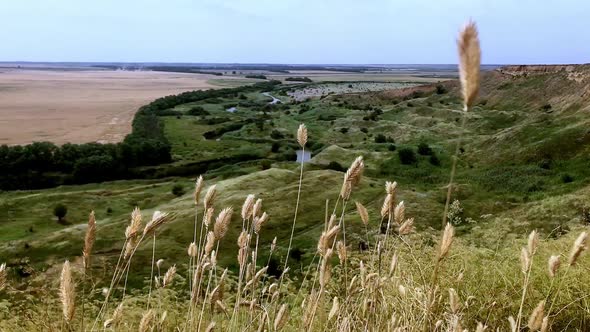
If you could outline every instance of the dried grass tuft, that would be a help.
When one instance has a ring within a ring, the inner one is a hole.
[[[75,311],[75,287],[73,282],[71,268],[70,263],[67,259],[63,265],[63,266],[60,278],[60,286],[59,290],[60,300],[62,304],[62,308],[63,314],[65,320],[68,325],[72,321]]]
[[[304,148],[307,142],[308,136],[307,129],[305,125],[304,124],[300,124],[300,125],[297,132],[297,140],[299,144],[302,148]]]
[[[87,229],[85,236],[84,246],[83,251],[83,261],[84,269],[87,270],[90,266],[90,259],[92,250],[96,237],[96,223],[94,211],[91,211],[88,222]]]

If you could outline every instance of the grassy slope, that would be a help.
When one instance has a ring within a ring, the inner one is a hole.
[[[568,91],[580,91],[582,83],[570,82],[563,74],[515,78],[494,72],[484,77],[482,100],[488,101],[469,114],[465,130],[459,127],[460,107],[452,82],[448,84],[451,93],[402,101],[398,94],[376,93],[344,95],[306,101],[310,111],[298,115],[299,105],[291,105],[285,110],[272,112],[262,131],[252,123],[224,135],[218,140],[204,140],[200,134],[224,125],[200,125],[196,116],[166,117],[166,130],[179,163],[255,151],[272,159],[270,132],[275,128],[287,136],[276,141],[281,144],[280,153],[291,153],[292,135],[301,121],[308,125],[311,143],[318,142],[327,147],[315,157],[304,177],[304,193],[295,244],[305,252],[304,257],[311,257],[324,217],[325,199],[335,199],[343,173],[317,169],[333,160],[347,166],[358,154],[366,156],[368,172],[362,189],[355,197],[378,211],[384,179],[396,179],[404,190],[401,195],[408,205],[408,214],[416,217],[418,228],[423,231],[438,227],[451,154],[458,136],[463,135],[465,150],[460,163],[457,196],[465,208],[464,216],[474,218],[478,223],[460,225],[459,230],[472,245],[496,246],[508,237],[521,236],[533,227],[541,228],[548,235],[556,226],[577,224],[588,190],[587,146],[585,129],[588,100]],[[122,243],[122,235],[132,208],[138,204],[147,214],[156,209],[178,212],[178,218],[162,231],[158,245],[162,257],[182,264],[186,248],[192,237],[193,208],[190,193],[178,198],[169,193],[174,181],[182,182],[190,192],[191,178],[162,181],[124,181],[97,185],[73,186],[40,191],[0,193],[0,233],[4,242],[0,258],[6,260],[28,255],[36,268],[43,269],[66,257],[79,256],[87,211],[95,209],[99,222],[97,252],[112,264]],[[251,192],[263,198],[271,219],[262,241],[267,244],[276,236],[283,247],[288,236],[298,175],[295,165],[275,160],[273,169],[257,173],[257,165],[227,165],[249,174],[219,182],[221,194],[218,208],[232,204],[238,211],[244,197]],[[442,161],[442,167],[431,166],[426,156],[419,156],[417,166],[400,165],[396,152],[388,151],[389,143],[374,143],[374,137],[380,133],[394,138],[398,149],[404,146],[414,148],[419,141],[428,142]],[[229,115],[221,105],[202,103],[212,116],[227,117],[233,122],[256,116],[245,109]],[[68,219],[74,226],[59,226],[51,217],[51,208],[58,202],[66,203],[70,209]],[[362,120],[369,113],[354,107],[368,105],[379,107],[383,112],[378,121]],[[239,220],[235,219],[223,252],[233,252]],[[145,271],[150,248],[145,247],[140,250],[135,268]],[[235,264],[234,256],[225,254],[221,265]],[[255,93],[247,96],[249,100],[264,101],[268,98]],[[222,173],[211,173],[209,184],[225,177]],[[538,166],[548,158],[542,151],[550,151],[548,170]],[[561,178],[566,172],[575,180],[571,183],[562,183]],[[546,103],[553,105],[551,113],[539,109]],[[352,209],[349,214],[351,223],[358,223]],[[360,238],[363,234],[361,228],[350,236]],[[181,105],[177,110],[186,111],[193,105]],[[223,105],[237,100],[223,100]],[[353,106],[342,107],[344,101]]]

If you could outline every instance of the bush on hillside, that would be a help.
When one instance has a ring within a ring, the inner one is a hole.
[[[401,164],[405,165],[409,165],[417,163],[417,160],[416,155],[413,149],[409,148],[403,148],[398,151],[398,156],[401,163]]]
[[[56,205],[53,210],[53,214],[58,218],[58,222],[62,223],[63,222],[66,215],[67,215],[68,209],[64,204],[60,203]]]
[[[418,153],[421,155],[430,155],[434,152],[432,150],[427,143],[424,142],[420,142],[418,146]]]
[[[179,184],[176,184],[172,187],[171,192],[172,194],[177,197],[184,195],[185,191],[183,186]]]

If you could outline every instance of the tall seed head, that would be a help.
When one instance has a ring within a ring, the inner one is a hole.
[[[456,314],[459,311],[460,307],[460,302],[459,297],[455,289],[451,288],[449,288],[449,303],[451,311]]]
[[[449,223],[447,223],[447,224],[444,231],[441,243],[439,258],[440,259],[442,259],[447,255],[449,251],[454,238],[454,227]]]
[[[174,277],[176,273],[176,267],[174,264],[173,266],[169,268],[167,272],[165,274],[163,279],[163,283],[162,285],[164,288],[172,283]]]
[[[203,187],[204,181],[202,175],[198,177],[195,183],[194,195],[194,201],[195,205],[198,205],[199,200],[201,192]]]
[[[219,240],[223,238],[227,232],[233,211],[232,207],[227,207],[221,211],[217,217],[214,226],[214,231],[215,237],[218,241]]]
[[[297,132],[297,140],[299,144],[302,148],[304,148],[307,142],[308,137],[307,130],[306,126],[304,124],[300,124],[300,125]]]
[[[480,46],[476,24],[470,20],[460,32],[457,42],[459,57],[459,71],[465,110],[468,109],[473,105],[479,91],[480,71],[481,53]]]
[[[144,236],[154,231],[162,225],[170,220],[168,213],[163,212],[159,211],[154,211],[151,221],[147,223],[144,229],[143,234]]]
[[[208,229],[210,224],[213,217],[214,212],[214,208],[213,207],[209,207],[204,214],[203,219],[203,221],[202,221],[206,228]]]
[[[384,218],[388,217],[389,214],[393,204],[393,195],[388,193],[385,198],[382,206],[381,213],[382,218]]]
[[[347,249],[343,242],[339,240],[336,244],[337,251],[340,262],[342,265],[347,259]]]
[[[394,221],[399,225],[401,224],[405,217],[405,206],[403,201],[402,201],[398,203],[394,210]]]
[[[570,252],[569,260],[568,261],[570,266],[574,266],[581,253],[587,248],[586,243],[588,235],[586,232],[582,232],[578,237],[574,243],[572,248]]]
[[[548,271],[549,275],[551,278],[555,277],[556,274],[561,264],[560,257],[555,255],[553,255],[549,258],[548,263]]]
[[[255,197],[253,194],[249,194],[245,200],[243,204],[241,213],[242,219],[250,219],[248,218],[252,215],[252,211],[255,201]]]
[[[530,317],[529,316],[528,326],[531,331],[536,331],[540,330],[541,327],[543,322],[544,310],[545,301],[541,301],[533,311]]]
[[[340,196],[345,200],[349,200],[351,192],[354,186],[355,186],[360,182],[364,168],[364,164],[363,157],[359,156],[353,162],[345,174],[343,182],[341,189]]]
[[[357,210],[362,222],[365,226],[367,226],[369,222],[369,217],[368,212],[365,206],[363,206],[359,201],[355,202]]]
[[[0,291],[4,290],[6,286],[7,282],[7,276],[6,263],[2,263],[0,266]]]
[[[150,330],[153,321],[155,317],[155,312],[151,309],[150,309],[144,313],[141,318],[139,328],[139,332],[146,332]]]
[[[527,250],[529,251],[529,255],[531,256],[535,253],[538,246],[539,238],[538,232],[535,230],[533,230],[529,235],[527,245]]]
[[[405,235],[409,234],[414,231],[414,218],[410,218],[410,219],[405,220],[400,226],[398,231],[399,235]]]
[[[287,304],[282,304],[277,314],[273,325],[275,331],[279,331],[284,327],[288,320],[288,317]]]
[[[74,315],[75,309],[75,287],[72,278],[70,263],[67,259],[63,265],[61,274],[60,279],[60,291],[59,293],[62,306],[63,315],[65,320],[68,324],[72,321]]]
[[[83,253],[83,259],[84,269],[87,270],[90,266],[90,258],[93,246],[95,241],[96,235],[96,223],[95,218],[94,211],[91,211],[88,222],[87,230],[85,235],[85,239]]]
[[[217,194],[216,189],[216,185],[213,185],[209,187],[206,193],[204,200],[204,208],[207,209],[211,207],[213,207],[214,201],[216,197]]]
[[[332,306],[328,316],[328,321],[331,321],[333,318],[338,316],[339,306],[339,304],[338,297],[334,297],[333,300]]]
[[[521,269],[522,273],[526,274],[528,271],[530,267],[531,259],[530,260],[530,255],[527,248],[525,247],[524,246],[521,250],[520,263],[521,261]]]
[[[195,242],[191,242],[191,244],[190,244],[187,252],[190,257],[196,257],[197,255],[197,250],[198,250]]]
[[[261,215],[263,216],[257,217],[255,218],[254,229],[255,233],[258,234],[260,233],[261,228],[268,219],[269,218],[267,213],[265,212]]]
[[[262,199],[258,198],[260,199],[257,199],[252,209],[252,216],[254,217],[259,216],[262,208]]]

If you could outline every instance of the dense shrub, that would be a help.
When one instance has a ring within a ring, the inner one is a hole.
[[[413,149],[409,148],[403,148],[398,151],[398,156],[401,163],[401,164],[408,165],[415,164],[417,161],[416,155]]]
[[[439,84],[436,87],[436,93],[439,94],[443,94],[447,93],[447,90],[443,85]]]
[[[433,154],[429,157],[429,161],[432,165],[436,166],[440,166],[441,165],[441,161],[440,160],[436,155],[437,154]]]
[[[561,181],[564,183],[569,183],[574,181],[574,178],[570,175],[566,173],[561,176]]]
[[[347,170],[339,163],[335,161],[331,161],[327,166],[327,169],[333,170],[341,172],[343,172]]]
[[[420,142],[418,146],[418,153],[421,155],[430,155],[434,152],[432,150],[427,143],[423,142]]]
[[[388,146],[388,150],[390,151],[394,151],[396,150],[396,146],[395,144],[391,144]]]
[[[183,186],[179,184],[176,184],[172,187],[171,192],[172,194],[177,197],[184,195],[185,191]]]
[[[193,106],[187,113],[188,115],[197,116],[203,116],[210,115],[210,112],[206,111],[203,107],[199,106]]]
[[[274,128],[271,132],[270,137],[273,139],[282,139],[284,138],[284,134],[279,131],[275,129]]]
[[[64,219],[68,211],[67,207],[63,204],[59,203],[54,207],[53,212],[54,216],[56,216],[57,217],[59,222],[63,222]]]
[[[382,134],[377,134],[374,139],[375,143],[385,143],[387,141],[386,137]]]
[[[245,75],[246,78],[257,79],[266,79],[268,78],[264,75],[260,74],[254,74],[250,75]]]

